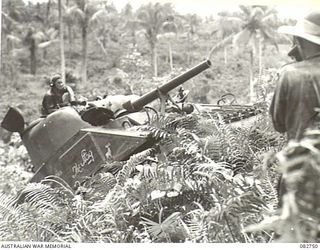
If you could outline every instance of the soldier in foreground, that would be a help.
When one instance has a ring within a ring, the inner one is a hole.
[[[273,122],[274,128],[279,132],[287,134],[288,140],[300,140],[303,136],[303,134],[307,128],[311,128],[317,126],[319,119],[318,114],[315,110],[316,107],[320,107],[320,10],[309,14],[302,20],[297,22],[296,26],[284,26],[279,28],[280,33],[288,34],[293,36],[293,48],[288,55],[295,58],[296,62],[284,66],[281,70],[271,105],[270,110]]]
[[[320,14],[320,10],[309,14],[303,19],[297,22],[296,26],[284,26],[279,28],[279,33],[289,34],[293,36],[293,47],[288,55],[294,58],[296,62],[285,65],[281,70],[270,108],[274,128],[279,132],[287,134],[287,141],[291,140],[300,141],[303,137],[305,131],[309,128],[320,128],[320,117],[316,109],[320,104]],[[287,182],[281,177],[279,183],[278,190],[280,198],[279,204],[281,207],[283,198],[287,191]],[[290,157],[294,157],[303,154],[298,149],[290,153]]]

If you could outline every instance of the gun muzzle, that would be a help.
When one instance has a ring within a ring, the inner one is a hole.
[[[153,101],[159,97],[158,93],[159,91],[165,94],[197,75],[211,66],[211,64],[210,60],[206,60],[192,68],[159,87],[159,88],[152,90],[136,100],[132,102],[131,101],[127,102],[122,105],[124,109],[125,109],[129,112],[135,112],[139,111],[147,104]]]

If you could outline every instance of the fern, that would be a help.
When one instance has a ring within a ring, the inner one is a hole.
[[[274,153],[269,153],[264,156],[263,164],[257,165],[258,170],[256,172],[256,177],[260,182],[260,183],[257,187],[269,205],[269,209],[276,210],[278,207],[279,203],[277,187],[278,186],[278,182],[280,179],[280,174],[276,172],[275,167],[276,166],[274,162],[270,162],[270,160],[274,157]]]
[[[282,197],[282,206],[277,210],[267,216],[262,222],[248,226],[244,232],[253,232],[265,230],[274,230],[279,236],[276,242],[313,242],[317,241],[318,234],[319,216],[318,210],[319,204],[319,195],[317,191],[319,189],[318,180],[320,176],[319,166],[320,160],[320,151],[316,148],[320,145],[316,134],[314,139],[312,134],[308,135],[312,137],[307,137],[296,143],[290,142],[281,152],[277,154],[280,163],[281,171],[284,173],[283,178],[286,185],[287,191]]]
[[[147,149],[145,150],[130,157],[130,158],[119,173],[118,174],[116,178],[117,180],[117,184],[119,185],[123,185],[126,180],[134,170],[136,165],[146,160],[148,156],[150,156],[154,151],[154,149]]]
[[[201,204],[194,202],[198,207],[198,208],[191,211],[186,214],[182,222],[188,234],[188,239],[192,241],[193,242],[204,242],[202,243],[208,242],[208,227],[207,218],[208,212],[204,210],[204,209],[201,205]]]
[[[56,190],[47,185],[39,183],[31,183],[27,185],[23,191],[23,195],[24,193],[26,201],[30,203],[30,204],[38,209],[48,210],[52,209],[56,206],[57,206],[62,203],[61,202],[56,195]]]
[[[38,239],[37,231],[38,228],[37,223],[34,219],[34,216],[32,212],[33,209],[29,210],[24,208],[26,207],[16,204],[15,198],[2,194],[0,195],[1,201],[1,209],[0,214],[1,218],[0,223],[0,236],[2,240],[15,240],[19,239],[20,240],[25,239],[29,237]]]
[[[102,199],[107,193],[113,189],[117,182],[115,177],[112,173],[106,172],[102,172],[98,174],[97,174],[90,179],[82,185],[85,187],[86,192],[82,195],[90,201],[94,201],[96,202]]]
[[[148,125],[146,125],[138,128],[138,130],[146,131],[151,132],[152,137],[156,139],[157,140],[164,139],[168,139],[166,138],[170,137],[170,133],[167,132],[167,131],[160,128]]]
[[[134,129],[150,131],[154,138],[159,139],[153,149],[149,149],[134,155],[127,162],[108,162],[94,175],[81,184],[75,192],[66,183],[55,177],[51,177],[37,184],[27,186],[25,202],[21,205],[14,205],[12,199],[4,195],[0,214],[6,219],[0,220],[0,236],[7,240],[25,240],[71,242],[180,242],[188,241],[197,242],[265,242],[271,239],[267,229],[253,232],[243,231],[247,226],[260,222],[269,214],[273,212],[277,203],[275,189],[275,162],[265,163],[262,158],[266,151],[271,149],[275,151],[282,146],[277,135],[271,138],[270,122],[261,115],[240,126],[232,121],[250,116],[259,106],[252,109],[203,114],[199,112],[185,115],[171,113],[160,115],[147,126],[142,126]],[[307,226],[314,227],[313,221],[308,220]],[[304,201],[309,201],[310,197],[305,196]],[[262,108],[257,113],[266,111]],[[316,162],[312,166],[316,169]]]
[[[16,198],[14,197],[9,196],[2,193],[0,193],[0,210],[1,218],[2,220],[6,220],[10,219],[10,216],[16,216],[18,213],[19,212],[16,207]]]

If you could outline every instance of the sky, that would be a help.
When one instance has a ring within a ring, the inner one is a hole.
[[[184,14],[190,13],[199,15],[203,17],[213,15],[222,10],[237,10],[237,6],[240,4],[258,4],[271,5],[276,7],[280,16],[286,18],[291,18],[298,19],[302,17],[311,10],[320,9],[320,0],[239,0],[173,0],[112,0],[108,0],[113,2],[115,6],[120,11],[126,3],[130,2],[133,8],[136,9],[143,4],[146,4],[150,2],[158,2],[163,3],[168,2],[172,3],[172,4],[179,13]],[[45,2],[48,0],[23,0],[27,3],[29,1],[34,3],[39,2]]]
[[[202,16],[209,16],[218,12],[222,10],[237,10],[237,6],[240,4],[259,4],[272,5],[277,6],[280,15],[287,17],[294,17],[294,18],[302,16],[310,10],[314,9],[317,4],[320,11],[320,0],[312,1],[314,0],[291,0],[286,3],[284,2],[288,0],[239,0],[175,0],[159,0],[156,2],[171,2],[177,11],[181,13],[181,14],[192,13],[198,14]],[[130,0],[130,4],[135,8],[139,7],[142,4],[148,3],[151,0]],[[129,0],[114,0],[113,2],[116,7],[121,9]],[[318,4],[315,3],[318,1]]]

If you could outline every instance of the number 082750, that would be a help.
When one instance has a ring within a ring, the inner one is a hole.
[[[318,244],[314,243],[301,243],[300,246],[300,248],[307,249],[309,248],[314,249],[318,248]]]

